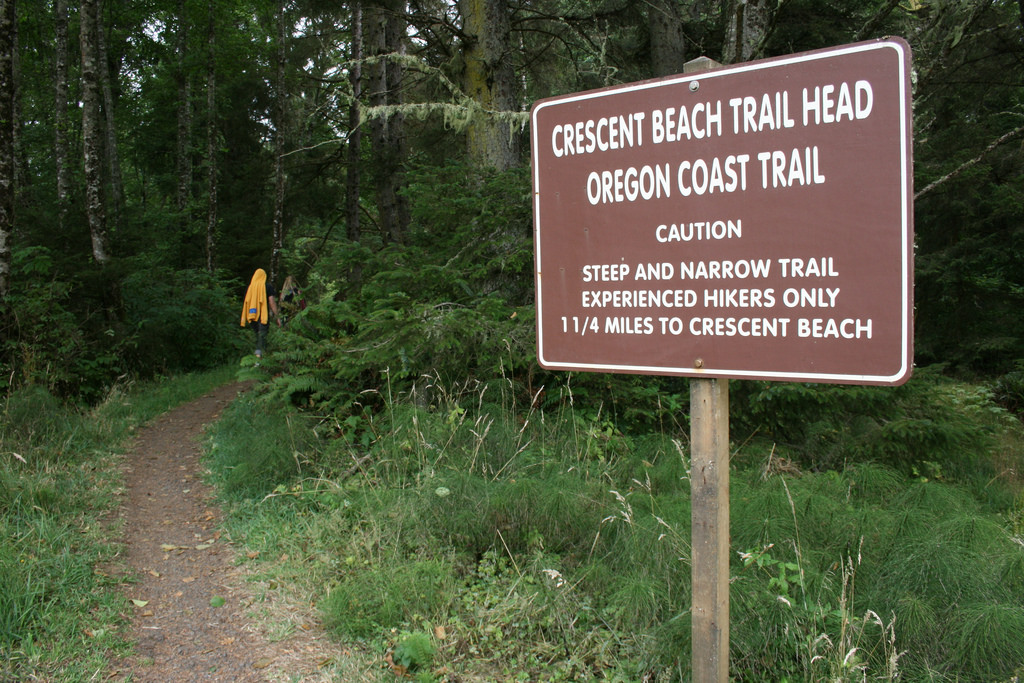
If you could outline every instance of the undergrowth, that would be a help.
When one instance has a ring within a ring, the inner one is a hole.
[[[399,390],[385,375],[358,412],[299,411],[269,386],[236,402],[210,435],[208,460],[229,501],[233,537],[245,543],[259,573],[300,583],[336,637],[376,653],[381,681],[401,666],[418,680],[683,681],[690,678],[690,562],[689,449],[681,422],[652,430],[580,397],[570,382],[547,391],[542,400],[508,376],[490,383],[446,384],[434,375]],[[731,676],[743,681],[978,681],[1011,680],[1024,666],[1024,543],[1021,538],[1022,429],[983,389],[950,382],[925,371],[900,390],[735,385],[742,416],[734,418],[732,483]],[[799,429],[794,419],[806,405],[771,413],[766,406],[779,401],[820,405],[809,413],[817,427]],[[415,670],[400,661],[411,656],[410,641],[424,646]],[[243,439],[255,421],[268,426],[260,440]],[[941,435],[905,436],[936,422],[942,425]],[[685,396],[665,397],[665,403],[685,404]]]
[[[120,503],[119,457],[136,427],[176,405],[231,379],[230,373],[221,371],[134,386],[123,384],[114,387],[98,405],[85,411],[55,398],[45,387],[31,384],[0,398],[0,549],[0,681],[82,681],[102,678],[112,654],[125,653],[128,644],[124,639],[125,614],[130,613],[117,589],[120,580],[102,569],[115,553],[108,515]]]

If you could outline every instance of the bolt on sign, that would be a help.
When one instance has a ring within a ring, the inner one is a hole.
[[[541,100],[531,109],[538,347],[540,365],[552,369],[836,383],[895,385],[907,381],[912,368],[913,256],[912,153],[909,46],[902,39],[890,38]]]

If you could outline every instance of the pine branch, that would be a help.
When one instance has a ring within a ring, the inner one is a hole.
[[[998,147],[1010,141],[1024,133],[1024,126],[1020,126],[1006,133],[993,141],[977,156],[963,163],[954,170],[930,183],[915,194],[914,197],[915,201],[943,184],[956,177],[965,171],[981,162],[986,156]]]

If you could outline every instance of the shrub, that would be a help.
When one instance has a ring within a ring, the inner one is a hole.
[[[59,396],[95,400],[125,367],[118,355],[119,348],[110,325],[84,301],[83,287],[60,279],[56,274],[49,250],[41,247],[13,250],[11,281],[17,283],[2,303],[3,315],[0,319],[0,389],[36,384]]]
[[[133,363],[141,375],[213,368],[239,353],[241,328],[238,324],[238,302],[225,281],[202,270],[174,270],[164,267],[151,267],[135,272],[126,277],[121,284],[125,323],[130,331]]]

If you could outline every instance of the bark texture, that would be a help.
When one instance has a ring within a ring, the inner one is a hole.
[[[359,207],[359,197],[361,177],[360,164],[362,133],[359,119],[358,102],[362,94],[362,62],[363,56],[362,33],[362,4],[360,0],[354,0],[351,7],[352,17],[352,30],[349,80],[352,91],[352,102],[349,107],[349,122],[346,179],[346,205],[345,209],[348,239],[357,243],[361,238],[361,229]]]
[[[91,236],[93,260],[104,266],[109,260],[107,241],[105,206],[103,188],[103,145],[102,122],[100,109],[101,89],[98,60],[98,40],[99,0],[82,0],[80,7],[80,30],[82,85],[83,150],[86,185],[86,214]]]
[[[178,105],[177,114],[177,132],[176,163],[177,183],[176,206],[181,217],[182,227],[188,222],[186,214],[189,203],[192,177],[191,140],[192,117],[191,112],[191,80],[186,60],[188,33],[188,22],[186,14],[185,0],[178,0],[178,22],[176,36]]]
[[[404,32],[404,0],[378,0],[364,5],[364,30],[365,48],[369,62],[367,70],[367,94],[372,107],[389,107],[388,114],[375,116],[370,123],[374,162],[373,166],[380,227],[386,241],[402,242],[410,222],[408,203],[399,193],[405,182],[404,165],[408,154],[404,131],[404,115],[398,110],[403,101],[400,90],[403,73],[400,57],[405,53]]]
[[[284,209],[286,185],[285,181],[284,160],[286,116],[285,101],[287,96],[285,80],[286,52],[286,23],[285,0],[279,0],[277,11],[276,62],[274,123],[274,194],[272,248],[269,273],[270,282],[278,282],[278,274],[284,239]]]
[[[211,273],[215,270],[215,254],[217,215],[218,173],[217,154],[219,137],[218,133],[216,103],[217,84],[216,79],[216,24],[213,2],[208,4],[207,43],[207,65],[206,84],[207,106],[206,138],[207,146],[207,215],[205,255],[207,271]]]
[[[14,99],[15,85],[14,81],[15,17],[15,0],[0,0],[0,298],[5,297],[10,287],[11,250],[10,243],[14,225],[14,205],[13,196],[15,187],[14,178]]]
[[[54,155],[56,182],[58,217],[58,228],[62,233],[66,222],[70,199],[70,182],[68,136],[69,121],[68,112],[68,43],[68,13],[67,0],[55,0],[55,35],[56,39],[55,54],[54,106],[55,126]]]
[[[514,133],[508,118],[501,115],[517,110],[515,91],[516,84],[510,48],[510,11],[506,0],[460,0],[458,4],[463,20],[465,74],[464,78],[466,91],[484,110],[484,115],[473,118],[467,131],[468,154],[477,165],[504,171],[519,164],[518,136]]]
[[[651,63],[652,76],[659,77],[682,73],[686,58],[686,44],[683,32],[683,25],[676,0],[650,0],[648,11],[648,24],[650,39]]]
[[[723,49],[723,62],[729,64],[749,61],[760,57],[776,5],[776,0],[729,0],[726,5],[728,12],[726,19],[726,33]]]
[[[101,86],[104,120],[104,151],[107,164],[108,179],[110,191],[109,206],[112,224],[116,227],[123,202],[123,186],[117,138],[117,129],[115,115],[115,99],[106,44],[106,31],[102,23],[98,21],[97,28],[99,78]]]

